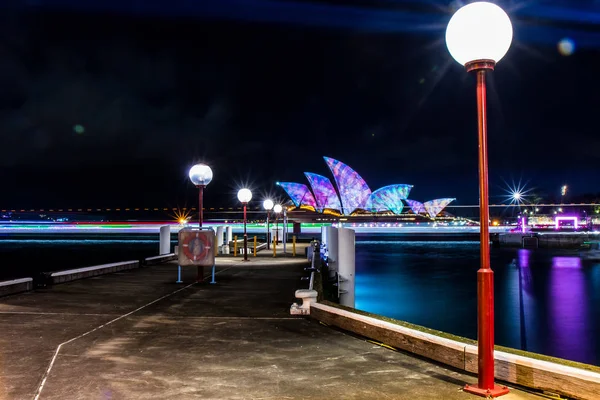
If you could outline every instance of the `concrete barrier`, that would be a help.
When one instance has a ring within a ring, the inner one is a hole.
[[[173,260],[175,260],[179,257],[174,253],[169,253],[171,254],[166,254],[157,256],[149,257],[144,259],[144,265],[153,265]]]
[[[141,262],[137,261],[127,261],[88,267],[54,272],[49,275],[53,284],[63,283],[76,280],[101,275],[132,269],[139,268]]]
[[[385,320],[337,306],[320,303],[310,304],[310,316],[317,320],[378,341],[387,345],[425,357],[468,372],[478,373],[477,346],[475,341],[458,337],[422,327],[415,329],[386,318]],[[497,380],[554,393],[581,400],[597,400],[600,392],[600,368],[588,365],[517,350],[513,353],[495,349],[495,376]]]
[[[19,279],[5,281],[0,281],[0,297],[32,290],[33,288],[33,278],[23,278]]]

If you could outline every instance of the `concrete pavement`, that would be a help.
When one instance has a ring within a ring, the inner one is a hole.
[[[307,318],[289,316],[289,307],[294,300],[294,290],[307,287],[307,281],[301,281],[307,263],[303,257],[274,259],[265,252],[245,263],[240,257],[218,258],[217,284],[194,284],[196,268],[186,268],[183,272],[184,284],[176,284],[176,262],[67,283],[38,291],[0,298],[0,399],[123,399],[458,399],[474,399],[460,390],[465,382],[474,383],[476,378],[378,345],[322,325]],[[505,399],[540,399],[536,395],[514,390]]]

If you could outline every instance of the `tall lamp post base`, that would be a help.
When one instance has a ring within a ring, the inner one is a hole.
[[[471,385],[467,384],[463,389],[465,392],[487,398],[492,397],[497,397],[508,394],[510,390],[506,386],[494,384],[493,388],[489,389],[481,388],[477,385]]]

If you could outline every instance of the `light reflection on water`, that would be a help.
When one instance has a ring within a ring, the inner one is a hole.
[[[581,260],[576,251],[536,249],[536,250],[493,248],[491,254],[491,261],[495,276],[496,344],[598,365],[600,360],[600,264]],[[479,268],[479,242],[432,242],[366,241],[356,240],[356,308],[474,339],[477,331],[476,272]]]

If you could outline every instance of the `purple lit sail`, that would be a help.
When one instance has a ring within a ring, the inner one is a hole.
[[[431,218],[435,218],[448,204],[455,200],[455,198],[444,198],[440,199],[437,199],[426,202],[423,205],[427,212]]]
[[[314,194],[318,212],[323,212],[324,209],[331,209],[341,211],[342,209],[339,198],[331,182],[327,177],[313,173],[305,172],[305,175],[309,182]]]
[[[418,214],[425,213],[426,211],[423,203],[413,200],[405,199],[407,200],[405,200],[411,209],[414,214]]]
[[[325,156],[324,158],[333,175],[340,195],[342,207],[342,214],[349,215],[357,209],[366,209],[369,199],[371,195],[371,191],[367,184],[361,176],[349,166],[337,160]]]
[[[402,200],[405,200],[413,186],[404,184],[396,184],[383,187],[374,191],[371,195],[367,207],[367,209],[372,212],[386,211],[389,210],[396,214],[401,214],[404,206]]]
[[[314,196],[310,191],[306,185],[298,183],[286,182],[279,182],[278,185],[282,187],[286,192],[289,196],[296,207],[305,206],[309,206],[315,209],[317,208]]]

